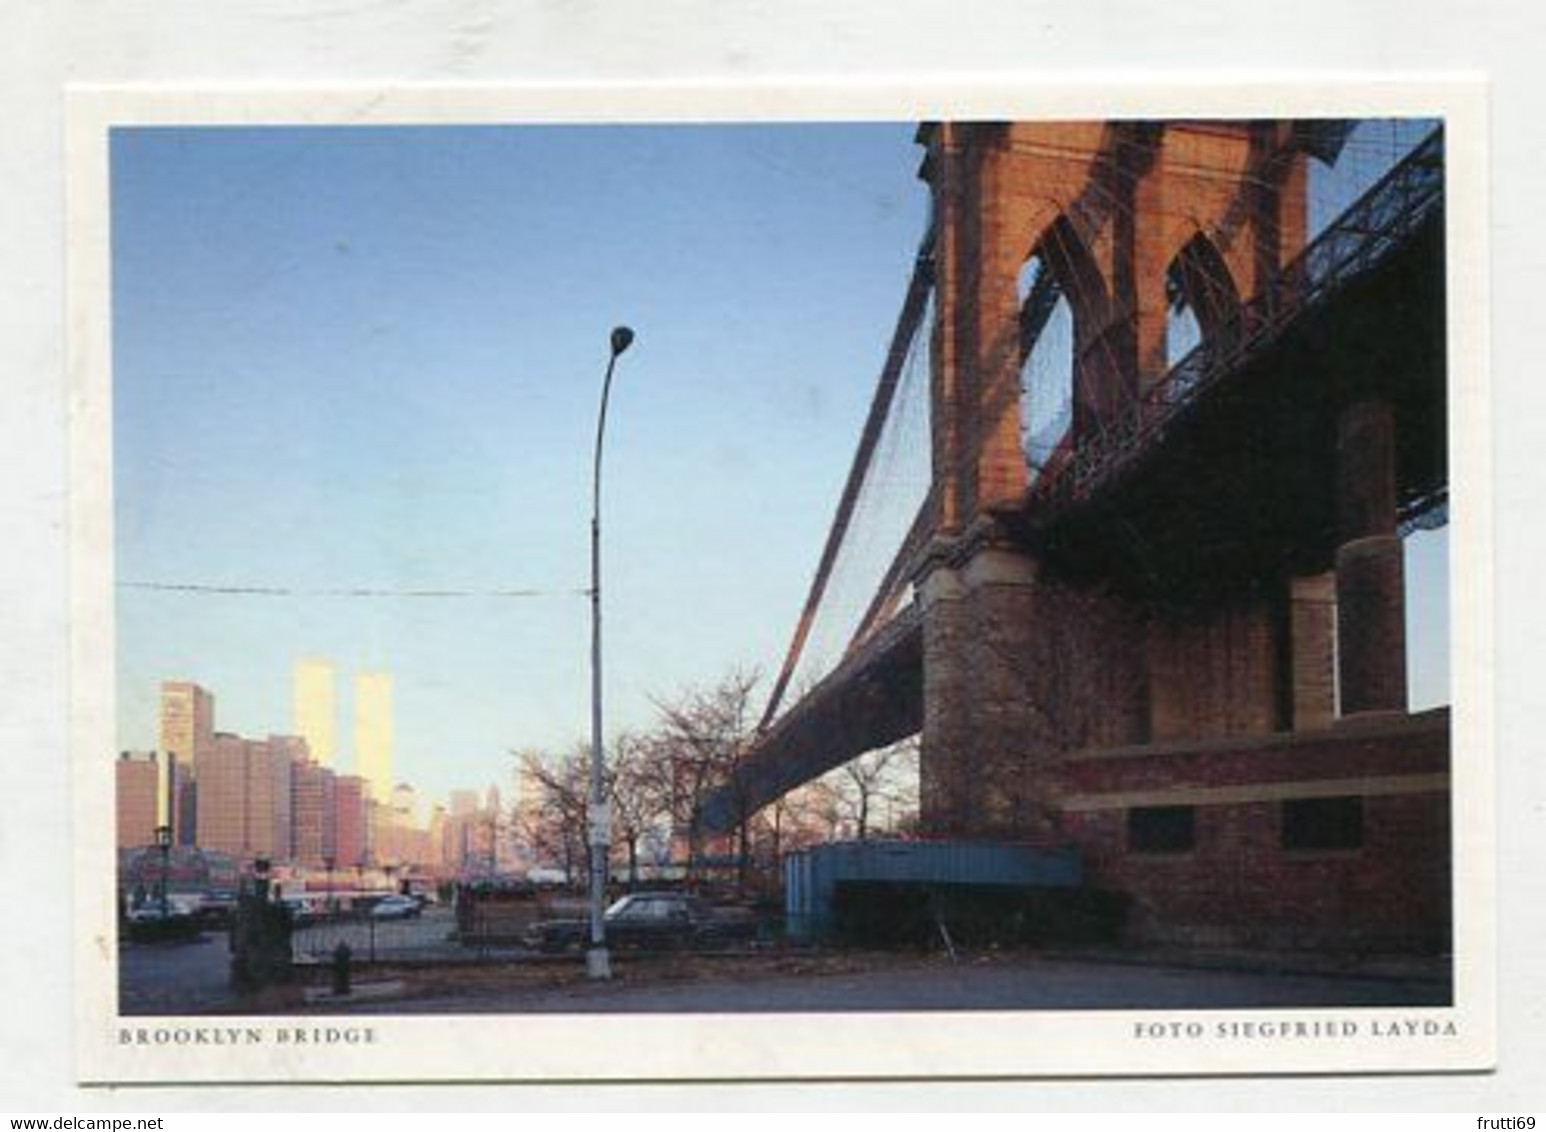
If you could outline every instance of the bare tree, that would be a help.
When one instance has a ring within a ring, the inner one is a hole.
[[[778,856],[841,837],[848,822],[852,807],[843,782],[831,774],[791,790],[761,812],[765,815],[776,815],[778,819]]]
[[[847,782],[839,772],[832,772],[801,787],[798,793],[798,805],[806,826],[807,835],[811,840],[832,841],[842,837],[853,808],[851,800],[846,796]]]
[[[760,810],[752,818],[749,831],[752,844],[752,857],[758,872],[768,877],[775,877],[784,853],[793,846],[789,838],[796,833],[797,818],[790,793],[775,799]]]
[[[784,855],[824,840],[827,832],[813,818],[807,790],[803,787],[792,790],[768,803],[752,816],[747,826],[750,845],[749,859],[756,883],[763,886],[778,887]]]
[[[857,839],[866,841],[879,815],[886,829],[894,831],[894,811],[897,806],[916,809],[918,789],[918,738],[914,736],[893,745],[863,754],[845,764],[834,773],[846,781],[841,794],[850,814]],[[876,811],[884,803],[892,813],[877,815]]]
[[[620,842],[626,856],[629,887],[637,886],[639,878],[639,851],[641,843],[667,812],[669,799],[662,789],[662,776],[654,762],[656,747],[647,738],[631,733],[623,733],[614,740],[605,760],[604,783],[610,801],[615,835],[614,846]]]
[[[519,831],[536,855],[561,864],[567,883],[573,884],[579,865],[588,870],[590,851],[586,834],[588,793],[588,750],[577,748],[564,757],[556,759],[535,750],[518,754],[524,781],[534,788],[537,797],[522,802],[518,822]]]
[[[758,680],[756,674],[736,669],[711,688],[687,690],[675,699],[655,701],[661,720],[649,738],[649,760],[660,792],[676,828],[686,833],[689,877],[695,876],[703,848],[703,834],[697,813],[712,792],[721,789],[737,790],[736,771],[749,750],[755,720],[751,699]],[[750,821],[749,799],[743,794],[733,799],[739,882],[744,888]]]

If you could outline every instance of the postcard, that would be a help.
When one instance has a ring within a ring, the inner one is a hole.
[[[1492,1067],[1495,1012],[1484,99],[1475,82],[1325,82],[1291,84],[692,87],[78,88],[69,93],[69,300],[78,1075],[82,1083],[880,1079],[1457,1071]]]

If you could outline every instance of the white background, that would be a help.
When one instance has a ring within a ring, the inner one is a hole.
[[[1254,9],[1230,3],[1008,2],[944,3],[730,2],[469,2],[413,5],[391,0],[98,0],[0,0],[0,295],[0,760],[0,905],[9,920],[0,942],[0,1110],[350,1109],[587,1107],[884,1108],[1307,1108],[1500,1112],[1542,1108],[1546,990],[1540,960],[1545,776],[1533,729],[1544,705],[1534,671],[1545,620],[1531,600],[1544,540],[1532,521],[1542,478],[1534,454],[1545,450],[1535,290],[1546,264],[1533,206],[1546,181],[1536,148],[1544,120],[1539,46],[1546,41],[1546,11],[1529,4],[1298,0]],[[1492,338],[1498,628],[1500,1071],[1494,1075],[1415,1078],[695,1086],[76,1090],[72,1084],[69,896],[71,841],[66,725],[66,402],[63,372],[63,87],[65,83],[636,82],[653,80],[944,79],[976,82],[1071,71],[1139,71],[1146,77],[1291,77],[1304,69],[1380,75],[1455,69],[1483,70],[1492,80]]]

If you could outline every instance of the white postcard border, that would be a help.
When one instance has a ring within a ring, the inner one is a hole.
[[[949,83],[654,83],[505,86],[328,86],[78,87],[68,93],[68,380],[70,415],[71,748],[74,786],[76,1045],[79,1080],[104,1082],[838,1079],[1401,1072],[1488,1069],[1495,1061],[1492,499],[1487,353],[1486,86],[1474,75],[1254,74],[1209,77],[1091,73],[1050,83],[970,79]],[[111,755],[115,752],[110,287],[107,132],[114,125],[609,122],[1097,118],[1367,116],[1380,114],[1435,115],[1446,118],[1451,507],[1451,641],[1456,1005],[1447,1009],[1005,1012],[890,1014],[381,1016],[121,1018],[117,1015]],[[1253,1022],[1320,1022],[1317,1038],[1232,1038],[1220,1025]]]

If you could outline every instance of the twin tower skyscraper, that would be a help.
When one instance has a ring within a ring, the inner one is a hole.
[[[353,705],[353,743],[356,760],[354,773],[366,781],[372,796],[383,803],[390,799],[393,787],[393,746],[392,675],[384,672],[361,672],[355,675]],[[335,669],[332,661],[317,657],[297,658],[293,671],[293,724],[295,732],[305,739],[312,759],[322,766],[341,772],[338,764],[338,710]]]

